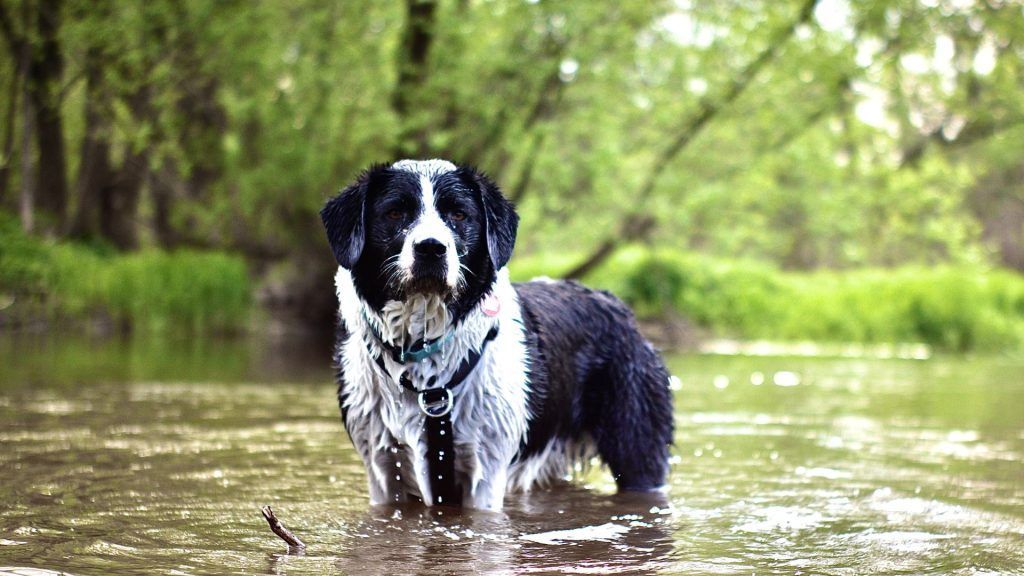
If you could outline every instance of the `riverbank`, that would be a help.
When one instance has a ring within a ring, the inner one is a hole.
[[[1024,276],[1007,270],[977,266],[904,267],[805,272],[784,271],[759,262],[721,259],[666,249],[654,250],[637,247],[622,250],[585,280],[588,285],[611,291],[631,305],[648,333],[672,348],[693,348],[710,339],[873,344],[922,344],[939,350],[999,352],[1024,348]],[[100,326],[100,331],[172,333],[215,333],[266,330],[276,312],[264,310],[255,296],[264,280],[250,273],[242,257],[221,252],[145,250],[125,255],[102,246],[49,242],[21,234],[15,221],[0,219],[0,329],[64,330],[69,326]],[[556,277],[577,259],[571,254],[519,255],[511,263],[512,278],[520,281],[543,275]]]
[[[787,272],[759,262],[718,259],[666,249],[654,250],[639,247],[622,250],[587,278],[587,284],[612,291],[626,301],[643,321],[680,322],[708,336],[748,340],[837,342],[875,344],[898,343],[922,343],[940,350],[967,351],[1019,350],[1024,344],[1024,276],[1007,270],[977,266],[910,266],[888,269],[873,268],[833,271]],[[513,258],[512,273],[517,280],[546,274],[555,275],[577,260],[572,253],[549,256]]]

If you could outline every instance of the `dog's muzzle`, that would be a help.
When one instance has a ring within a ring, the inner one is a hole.
[[[448,293],[451,288],[447,282],[447,247],[437,239],[429,238],[418,242],[412,246],[414,258],[411,270],[410,278],[405,287],[408,292],[429,293]]]
[[[430,262],[436,263],[444,261],[447,250],[445,245],[439,240],[432,238],[428,238],[414,244],[413,250],[416,261],[425,263]]]

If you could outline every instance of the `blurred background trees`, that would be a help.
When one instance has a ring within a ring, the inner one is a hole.
[[[316,216],[322,202],[369,164],[404,157],[442,157],[479,166],[492,175],[518,204],[523,220],[517,255],[560,255],[546,273],[584,278],[626,246],[639,243],[719,257],[757,259],[792,270],[949,263],[1024,268],[1024,10],[1016,0],[793,0],[782,2],[459,0],[245,2],[218,0],[0,0],[0,210],[37,237],[105,246],[116,252],[151,248],[221,250],[243,255],[258,279],[264,304],[292,309],[309,320],[331,322],[333,265]]]

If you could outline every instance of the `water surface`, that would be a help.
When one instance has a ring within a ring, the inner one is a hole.
[[[579,472],[575,483],[508,499],[506,513],[437,513],[418,508],[370,509],[362,467],[339,422],[325,346],[307,341],[283,346],[258,341],[133,343],[20,338],[0,337],[0,566],[43,569],[77,574],[142,573],[213,574],[560,574],[894,574],[1024,574],[1024,360],[950,357],[926,360],[672,355],[668,361],[676,377],[676,437],[669,494],[665,500],[614,495],[610,476],[599,468]],[[309,545],[304,555],[289,555],[259,515],[261,504],[268,504]]]

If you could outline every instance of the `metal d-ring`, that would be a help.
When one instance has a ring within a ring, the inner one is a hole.
[[[451,390],[447,388],[443,388],[445,395],[443,400],[437,400],[429,402],[425,399],[426,393],[434,392],[438,389],[431,389],[420,391],[417,396],[419,406],[422,412],[429,417],[438,418],[445,416],[451,412],[453,405],[453,394]]]

